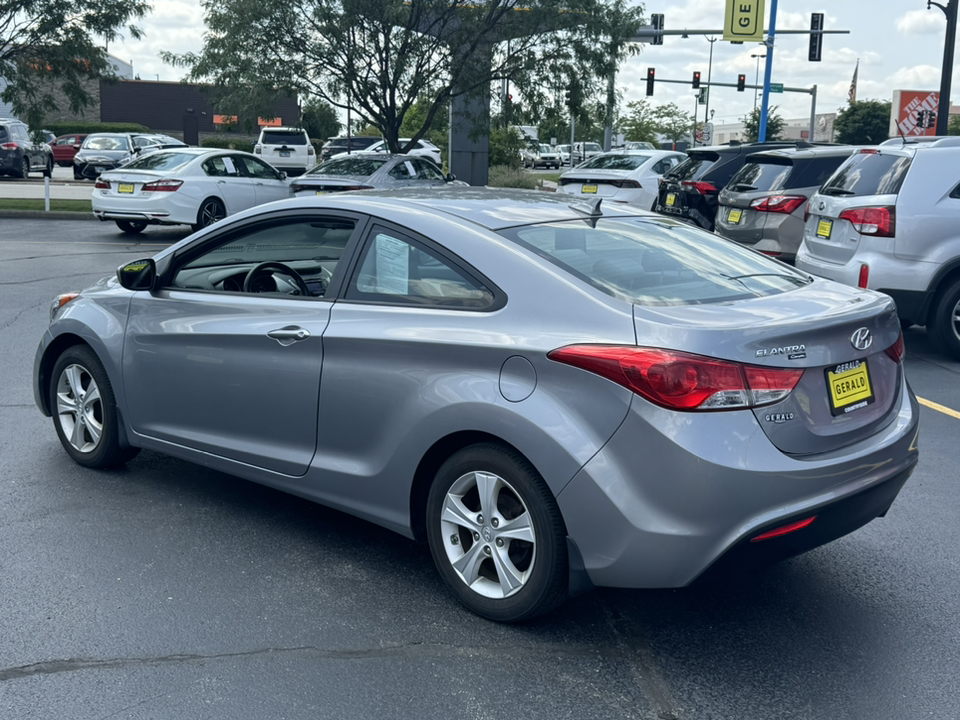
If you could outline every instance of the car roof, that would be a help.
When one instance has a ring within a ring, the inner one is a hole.
[[[591,216],[584,203],[564,194],[556,194],[533,190],[470,187],[418,188],[410,188],[339,193],[333,196],[299,198],[293,201],[307,208],[321,202],[335,202],[339,207],[379,215],[384,212],[414,212],[419,215],[452,216],[492,230],[541,222],[583,219]],[[637,209],[621,208],[612,203],[608,205],[601,203],[600,210],[603,217],[651,216],[651,214]],[[661,216],[653,216],[666,221],[672,220]]]
[[[747,162],[758,156],[762,157],[797,158],[806,158],[848,156],[857,152],[860,147],[849,145],[830,145],[826,146],[791,147],[752,153],[747,157]]]

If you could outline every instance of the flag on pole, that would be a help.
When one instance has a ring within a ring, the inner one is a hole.
[[[856,101],[857,89],[858,72],[859,64],[859,59],[858,59],[852,79],[849,90],[848,95],[849,102],[851,103]]]

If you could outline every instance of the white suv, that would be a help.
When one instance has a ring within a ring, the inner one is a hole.
[[[420,139],[411,150],[406,153],[407,155],[429,157],[437,166],[442,166],[441,155],[441,149],[425,139]],[[386,140],[382,140],[364,149],[363,152],[390,153]],[[400,138],[399,141],[401,147],[410,142],[410,138]],[[347,153],[343,152],[332,156],[333,157],[345,156]]]
[[[902,323],[924,325],[945,352],[960,360],[960,173],[960,136],[919,143],[893,139],[873,148],[865,148],[850,157],[809,200],[802,244],[795,259],[797,268],[850,285],[878,290],[894,297]]]
[[[261,129],[260,135],[257,142],[254,146],[253,152],[274,167],[284,171],[291,176],[302,174],[316,164],[316,154],[306,131],[301,128],[266,127]]]

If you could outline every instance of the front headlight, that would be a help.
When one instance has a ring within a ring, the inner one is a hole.
[[[59,295],[53,299],[49,309],[50,319],[51,323],[54,319],[58,311],[64,306],[79,296],[80,292],[72,292]]]

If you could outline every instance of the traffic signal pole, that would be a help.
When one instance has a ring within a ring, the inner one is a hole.
[[[939,102],[935,134],[940,135],[947,135],[947,129],[949,117],[954,52],[956,41],[957,11],[958,0],[947,0],[946,6],[932,0],[928,0],[928,10],[933,4],[941,9],[946,16],[947,22],[941,79]]]

